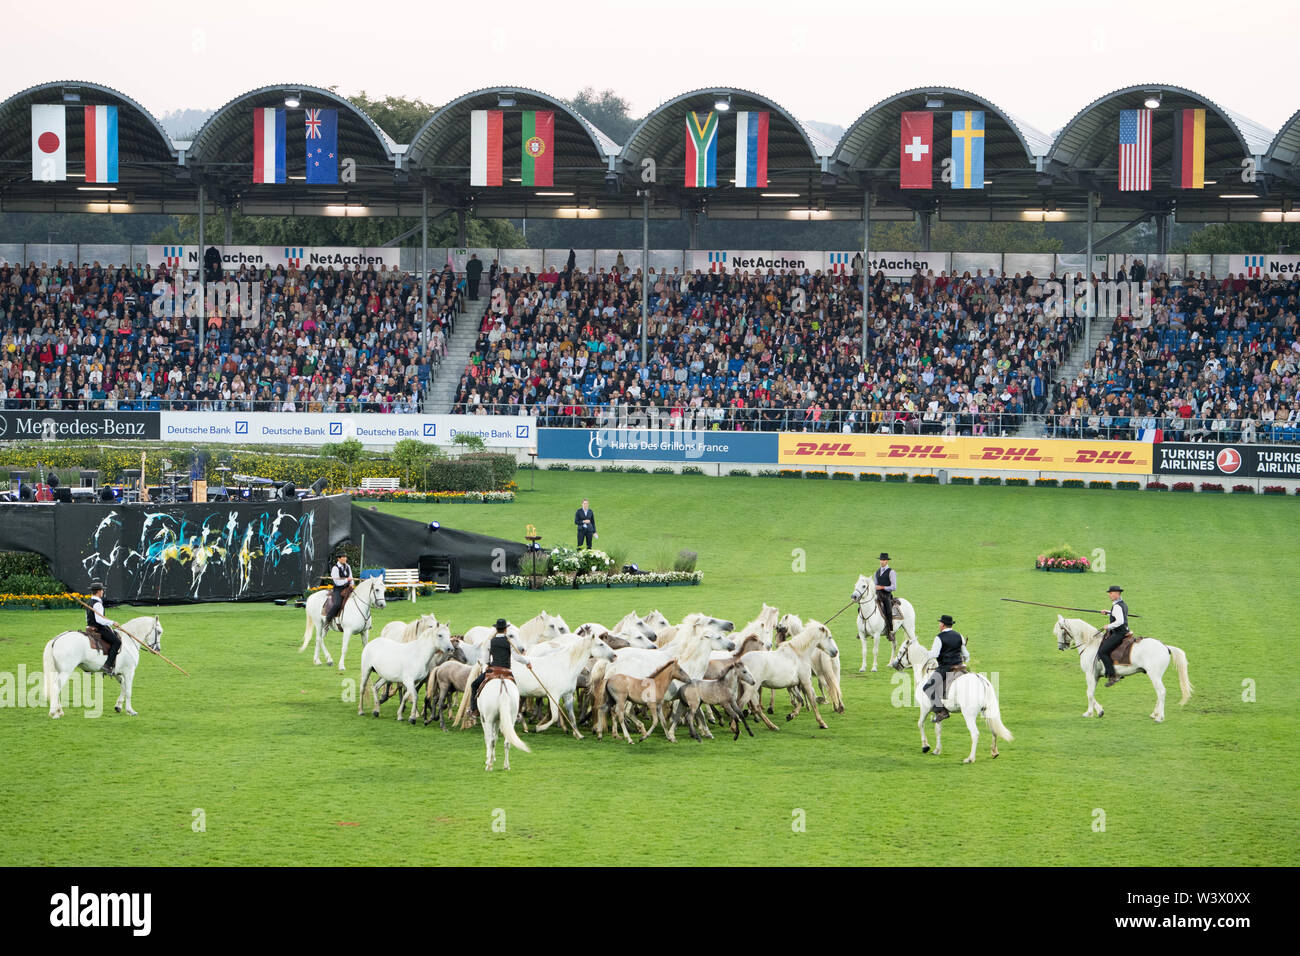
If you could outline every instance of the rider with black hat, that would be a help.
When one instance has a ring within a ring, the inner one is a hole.
[[[116,622],[105,617],[103,599],[105,588],[101,581],[93,581],[90,587],[91,595],[90,605],[86,612],[86,620],[87,630],[96,632],[109,647],[107,659],[103,667],[103,673],[113,677],[115,662],[121,646],[121,640],[115,632]]]
[[[511,672],[511,656],[515,649],[507,634],[508,622],[503,618],[499,618],[495,625],[496,632],[489,641],[489,658],[487,668],[471,684],[471,714],[477,716],[477,698],[480,687],[489,678],[507,678],[513,680]]]
[[[896,595],[897,583],[895,571],[889,565],[890,557],[887,552],[881,552],[879,557],[880,567],[874,574],[875,591],[876,601],[885,621],[884,635],[891,640],[894,632],[893,601]]]
[[[1128,607],[1121,597],[1124,588],[1113,584],[1107,589],[1112,603],[1109,623],[1105,630],[1105,635],[1098,650],[1098,657],[1102,663],[1107,681],[1105,685],[1108,688],[1124,678],[1116,674],[1111,656],[1112,652],[1119,647],[1129,631],[1128,624]]]
[[[331,599],[327,604],[325,618],[326,623],[332,621],[338,614],[355,587],[355,579],[350,568],[346,552],[341,551],[338,555],[336,562],[331,569],[331,578],[333,585]]]
[[[965,638],[958,632],[953,629],[954,619],[947,613],[938,618],[942,626],[930,649],[929,658],[938,660],[938,666],[922,689],[930,698],[934,713],[933,722],[937,723],[951,715],[943,704],[951,673],[969,659],[969,653],[965,645]]]

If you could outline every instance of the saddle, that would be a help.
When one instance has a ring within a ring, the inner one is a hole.
[[[111,648],[107,642],[96,630],[89,628],[83,628],[82,633],[86,635],[90,641],[91,647],[95,650],[106,655],[110,653]]]
[[[1131,655],[1134,645],[1139,641],[1143,640],[1144,636],[1136,636],[1130,630],[1115,650],[1110,655],[1112,664],[1119,665],[1131,666]]]
[[[484,683],[494,679],[506,680],[514,682],[512,671],[508,668],[493,666],[487,669],[484,673]]]
[[[901,601],[897,598],[893,598],[891,604],[892,616],[895,620],[901,617]],[[884,612],[885,598],[881,595],[877,595],[876,602],[879,608]]]

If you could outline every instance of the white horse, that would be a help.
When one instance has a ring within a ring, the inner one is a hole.
[[[971,736],[971,751],[964,763],[974,763],[979,734],[976,721],[981,714],[986,715],[993,738],[991,756],[995,759],[999,754],[997,743],[998,737],[1010,742],[1014,737],[1001,721],[999,705],[992,684],[980,674],[969,672],[959,675],[951,681],[942,705],[950,711],[962,713]],[[918,721],[924,753],[930,750],[925,729],[925,719],[932,709],[930,698],[922,690],[925,679],[937,666],[914,637],[909,636],[890,660],[890,666],[898,671],[909,666],[913,672],[913,688],[920,715]],[[935,724],[936,744],[933,753],[938,756],[941,752],[941,724]]]
[[[343,634],[341,651],[338,669],[344,672],[346,652],[350,637],[360,632],[364,645],[368,640],[372,622],[372,609],[386,606],[384,580],[382,574],[376,577],[366,578],[357,585],[342,609],[327,627],[324,621],[324,608],[332,592],[328,590],[315,591],[306,601],[306,627],[300,653],[306,649],[314,631],[316,639],[314,664],[321,665],[320,654],[324,651],[327,664],[334,664],[324,642],[324,636],[327,630],[341,630]]]
[[[383,627],[379,636],[401,643],[408,643],[416,641],[426,630],[437,627],[438,623],[435,614],[430,613],[419,616],[412,622],[398,621],[391,621]]]
[[[485,771],[490,771],[494,769],[497,733],[505,738],[505,769],[510,770],[509,753],[511,745],[527,753],[531,750],[516,733],[514,725],[519,709],[519,692],[513,680],[493,679],[484,682],[480,689],[478,697],[478,709],[481,717],[486,749]]]
[[[50,717],[56,719],[65,714],[59,697],[72,672],[79,668],[88,672],[101,671],[107,660],[107,655],[92,647],[90,639],[82,631],[73,630],[61,633],[46,644],[43,653],[43,675],[44,689],[50,708]],[[139,645],[133,637],[144,643],[151,651],[160,652],[160,640],[163,630],[156,617],[136,617],[117,627],[132,637],[124,637],[115,664],[115,677],[121,685],[121,690],[114,709],[132,716],[138,715],[131,705],[131,698],[134,675],[140,659]]]
[[[761,687],[784,688],[799,688],[813,713],[820,729],[829,729],[817,708],[817,698],[811,685],[812,660],[815,652],[821,650],[832,658],[838,656],[838,650],[828,628],[818,621],[810,620],[799,633],[774,649],[753,651],[740,658],[757,681],[756,686],[742,688],[742,709],[749,707],[769,729],[776,730],[777,726],[768,720],[761,707]],[[786,716],[788,721],[800,713],[801,703],[795,699],[793,711]]]
[[[366,692],[369,687],[375,702],[373,713],[376,718],[381,714],[377,688],[370,688],[370,676],[373,671],[385,681],[403,686],[404,692],[397,708],[397,720],[401,720],[403,708],[408,698],[411,706],[408,722],[414,726],[416,722],[416,684],[425,679],[430,672],[435,655],[439,652],[451,653],[450,629],[444,624],[424,631],[414,642],[401,642],[380,636],[364,646],[361,656],[361,676],[358,715],[362,715]]]
[[[858,603],[857,616],[857,628],[862,650],[862,664],[858,673],[866,672],[866,654],[868,637],[873,639],[871,672],[877,671],[879,639],[882,634],[894,645],[895,641],[894,633],[901,627],[908,636],[915,639],[915,611],[911,603],[905,599],[899,599],[900,614],[895,617],[893,624],[893,632],[885,634],[886,622],[876,602],[876,587],[874,577],[869,575],[860,575],[851,598]]]
[[[522,697],[545,698],[549,703],[550,714],[549,719],[535,727],[536,732],[543,732],[559,719],[562,704],[568,715],[570,729],[577,740],[584,737],[578,730],[573,704],[578,677],[592,658],[609,662],[615,660],[615,653],[596,635],[590,633],[584,636],[570,635],[562,639],[563,645],[547,654],[533,654],[523,658],[512,654],[512,671],[518,685],[518,694]]]
[[[1156,707],[1150,716],[1157,722],[1163,722],[1166,692],[1163,681],[1163,675],[1171,660],[1176,669],[1181,693],[1180,705],[1185,705],[1194,690],[1189,680],[1187,658],[1183,650],[1147,637],[1133,644],[1130,665],[1115,664],[1115,674],[1122,676],[1146,672],[1156,690],[1157,700]],[[1053,631],[1057,641],[1058,651],[1073,648],[1078,650],[1087,685],[1088,708],[1082,716],[1103,716],[1104,710],[1095,698],[1096,684],[1105,671],[1097,656],[1105,629],[1096,628],[1081,619],[1068,619],[1058,615]]]

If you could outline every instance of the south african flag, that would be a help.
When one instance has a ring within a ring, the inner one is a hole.
[[[711,111],[702,117],[697,113],[691,110],[686,117],[685,186],[689,188],[705,188],[716,187],[716,166],[718,123],[717,112]]]

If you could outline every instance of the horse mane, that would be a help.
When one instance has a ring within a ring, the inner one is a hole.
[[[796,635],[788,639],[784,644],[792,647],[797,652],[802,652],[819,639],[821,630],[825,626],[812,619],[804,623],[804,628]]]
[[[655,670],[649,675],[649,679],[653,679],[663,672],[666,669],[670,667],[676,666],[678,662],[677,658],[672,658],[666,663]]]

